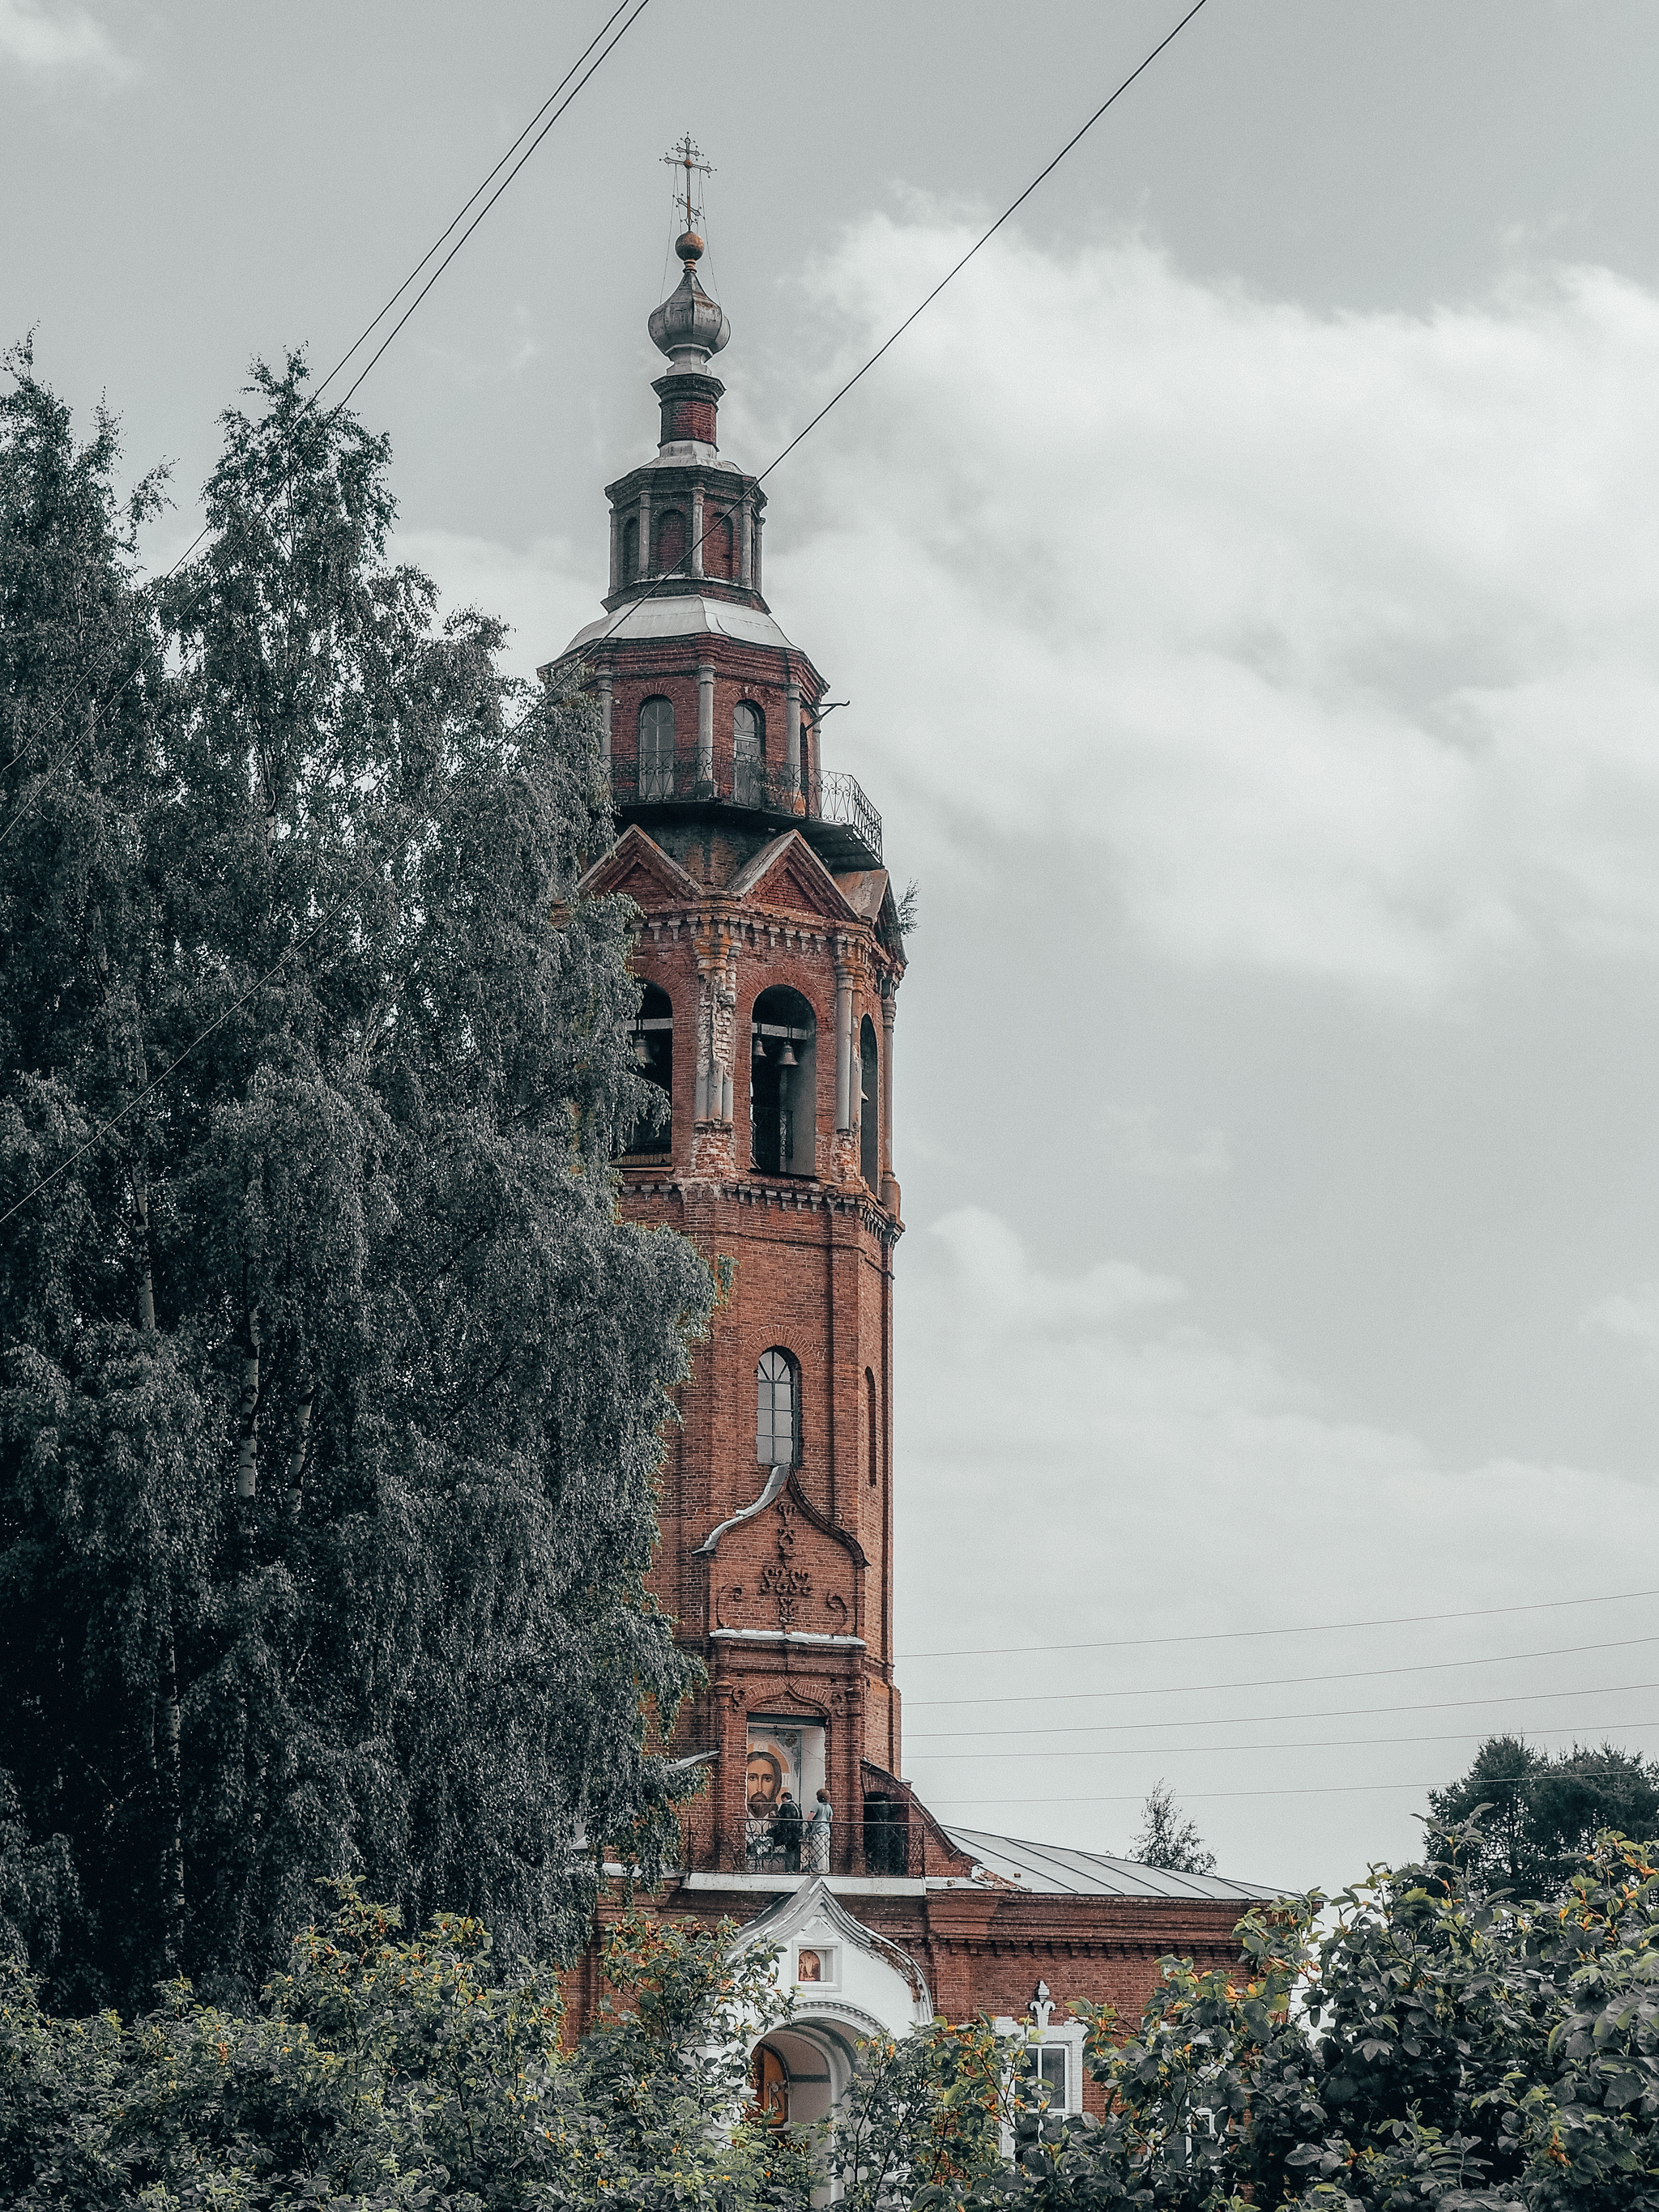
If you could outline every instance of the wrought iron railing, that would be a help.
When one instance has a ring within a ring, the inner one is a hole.
[[[700,1858],[697,1863],[715,1870],[753,1875],[761,1881],[821,1874],[867,1875],[891,1880],[922,1874],[923,1832],[920,1824],[911,1825],[902,1802],[866,1796],[845,1814],[839,1807],[829,1832],[806,1826],[778,1832],[775,1817],[748,1818],[742,1838],[718,1851],[714,1859]]]
[[[705,775],[695,758],[647,759],[613,761],[611,773],[613,794],[618,805],[724,805],[842,831],[852,848],[861,848],[872,866],[881,865],[883,819],[854,777],[842,770],[805,774],[743,758],[711,763]]]

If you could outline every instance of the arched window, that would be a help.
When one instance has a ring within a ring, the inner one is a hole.
[[[686,548],[685,517],[680,510],[668,509],[660,514],[655,520],[655,569],[659,574],[666,574],[676,568],[684,557]]]
[[[787,986],[776,986],[759,994],[752,1008],[750,1088],[751,1164],[757,1171],[769,1175],[813,1176],[816,1172],[816,1019],[811,1005],[801,994]]]
[[[764,803],[764,723],[762,711],[751,701],[738,701],[733,711],[734,766],[734,799],[738,805],[756,805]]]
[[[623,581],[635,580],[640,572],[639,520],[636,515],[625,520],[623,533]]]
[[[736,574],[733,563],[734,537],[732,520],[729,514],[717,514],[708,526],[703,544],[703,570],[707,574],[729,579]]]
[[[868,1015],[862,1018],[860,1037],[860,1161],[861,1176],[872,1192],[878,1192],[880,1169],[880,1109],[878,1052],[875,1027]]]
[[[798,1365],[787,1352],[775,1346],[763,1354],[757,1369],[757,1458],[760,1464],[769,1467],[797,1465],[800,1455],[800,1393]]]
[[[866,1369],[868,1480],[870,1486],[878,1486],[879,1479],[880,1451],[880,1430],[877,1383],[872,1370]]]
[[[664,696],[647,699],[641,708],[638,728],[638,790],[641,799],[665,799],[673,797],[675,748],[674,717],[672,702]]]
[[[668,1114],[661,1118],[643,1113],[626,1133],[622,1149],[623,1155],[666,1155],[672,1152],[672,1121],[673,1026],[672,1002],[665,992],[655,985],[645,985],[640,1012],[629,1036],[635,1073],[665,1094]]]

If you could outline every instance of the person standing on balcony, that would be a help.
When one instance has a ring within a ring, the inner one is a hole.
[[[785,1872],[800,1871],[802,1836],[805,1825],[800,1809],[792,1794],[787,1790],[783,1793],[773,1825],[774,1843],[781,1850]]]
[[[830,1869],[831,1826],[833,1816],[831,1803],[827,1790],[821,1789],[817,1791],[815,1808],[805,1825],[806,1859],[807,1871],[826,1875]]]

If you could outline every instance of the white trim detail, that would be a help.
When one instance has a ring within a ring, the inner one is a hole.
[[[759,1641],[772,1644],[788,1644],[863,1650],[866,1640],[854,1636],[809,1632],[718,1628],[708,1631],[711,1639]],[[692,1555],[696,1557],[707,1551],[714,1538]],[[757,1507],[749,1509],[750,1514],[761,1509]],[[748,1513],[736,1518],[749,1518]],[[715,1536],[724,1532],[716,1530]]]
[[[759,1497],[750,1504],[740,1510],[717,1526],[692,1553],[691,1556],[714,1557],[721,1537],[732,1529],[755,1516],[774,1503],[787,1484],[793,1468],[787,1466],[772,1466]],[[714,1634],[739,1634],[754,1632],[722,1631],[716,1629]]]

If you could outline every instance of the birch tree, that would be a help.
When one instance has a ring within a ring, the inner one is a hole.
[[[642,1701],[671,1714],[688,1674],[647,1595],[661,1431],[710,1287],[690,1245],[618,1221],[611,1162],[617,1128],[652,1106],[623,1047],[636,1003],[625,904],[574,899],[576,877],[611,833],[590,708],[514,684],[497,668],[501,626],[474,611],[439,622],[433,584],[392,558],[388,447],[349,415],[307,406],[304,362],[255,370],[247,404],[228,411],[201,550],[164,585],[140,580],[133,537],[160,484],[118,499],[116,426],[101,416],[84,445],[21,349],[0,411],[0,1752],[32,1839],[64,1838],[82,1904],[60,1940],[56,1994],[70,2003],[134,1994],[179,1969],[228,1992],[252,1987],[313,1908],[317,1879],[356,1874],[417,1920],[441,1908],[487,1917],[507,1951],[554,1955],[582,1939],[591,1895],[577,1827],[650,1865],[672,1839],[672,1771],[644,1748]]]

